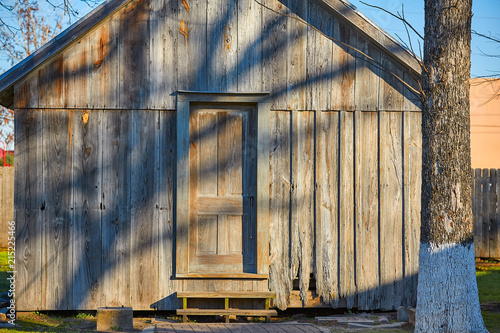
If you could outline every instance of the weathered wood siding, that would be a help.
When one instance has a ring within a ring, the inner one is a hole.
[[[69,110],[50,109],[46,110],[16,110],[16,149],[20,163],[16,165],[16,218],[18,226],[17,243],[18,282],[19,292],[17,302],[19,309],[95,309],[99,306],[132,306],[136,309],[148,309],[157,301],[158,307],[171,308],[177,304],[171,294],[177,290],[177,281],[172,280],[173,177],[175,166],[175,116],[173,112],[133,110],[129,111]]]
[[[94,309],[98,306],[131,306],[135,309],[174,309],[177,305],[175,291],[238,290],[277,291],[277,307],[318,305],[319,296],[327,306],[367,309],[393,309],[401,305],[415,305],[420,221],[420,109],[409,89],[379,66],[369,62],[357,52],[330,40],[302,22],[277,14],[251,0],[228,1],[138,0],[104,21],[15,87],[16,125],[16,218],[17,224],[18,310]],[[270,181],[270,280],[175,279],[175,246],[176,90],[221,91],[269,91],[271,104]],[[402,66],[346,23],[331,14],[316,1],[268,0],[265,5],[279,12],[296,15],[328,35],[361,50],[414,85]]]
[[[271,289],[278,292],[277,305],[285,308],[294,278],[299,277],[300,294],[307,299],[309,274],[314,273],[316,293],[333,306],[357,307],[361,309],[391,309],[399,305],[416,304],[415,290],[418,259],[418,242],[420,219],[420,114],[395,112],[344,112],[328,111],[308,112],[272,111],[271,162]],[[294,127],[294,116],[302,120]]]
[[[102,22],[83,37],[56,55],[22,83],[16,86],[15,107],[21,108],[146,109],[176,109],[175,92],[179,90],[208,91],[267,91],[271,93],[271,110],[308,110],[383,111],[419,110],[418,104],[397,79],[355,50],[330,40],[324,35],[353,46],[401,77],[411,86],[416,81],[404,73],[402,65],[383,52],[361,33],[333,15],[315,0],[266,0],[265,5],[279,12],[301,18],[324,34],[297,20],[279,15],[251,0],[186,1],[176,0],[138,0]]]
[[[98,306],[132,306],[137,309],[176,307],[175,290],[268,290],[267,281],[225,280],[173,280],[174,250],[173,216],[175,153],[175,111],[59,110],[23,110],[16,111],[16,169],[16,216],[18,227],[18,281],[20,292],[19,309],[94,309]],[[271,118],[270,177],[271,236],[270,289],[278,291],[277,306],[285,308],[296,276],[304,301],[308,295],[310,274],[314,274],[316,292],[325,302],[335,306],[358,307],[362,309],[393,308],[401,304],[414,304],[418,255],[420,168],[420,114],[399,112],[272,111]]]

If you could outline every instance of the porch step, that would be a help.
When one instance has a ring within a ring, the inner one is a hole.
[[[177,314],[180,315],[222,315],[226,316],[226,315],[249,316],[257,316],[261,317],[266,316],[277,316],[277,311],[275,310],[246,309],[196,309],[193,308],[189,309],[177,309]]]
[[[273,292],[214,292],[198,292],[185,291],[181,292],[177,292],[177,298],[196,298],[200,299],[207,298],[215,298],[244,299],[258,299],[275,298],[277,293]]]
[[[183,323],[188,321],[187,315],[221,315],[225,317],[226,324],[227,322],[228,324],[230,315],[243,316],[265,316],[268,323],[270,320],[271,316],[277,316],[277,310],[269,310],[270,299],[276,297],[276,292],[195,292],[187,291],[183,292],[178,292],[177,297],[183,299],[183,309],[177,309],[177,315],[183,315]],[[224,309],[208,309],[188,308],[188,299],[225,299]],[[229,308],[229,299],[265,299],[265,309],[245,309]]]

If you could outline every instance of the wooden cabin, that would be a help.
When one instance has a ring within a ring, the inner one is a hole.
[[[275,307],[328,307],[367,310],[415,306],[420,224],[421,146],[421,109],[416,91],[421,69],[413,56],[344,0],[109,0],[0,77],[0,103],[15,110],[15,217],[17,225],[16,251],[16,305],[17,311],[95,309],[101,306],[129,306],[136,310],[170,310],[178,308],[177,292],[196,291],[276,292]]]

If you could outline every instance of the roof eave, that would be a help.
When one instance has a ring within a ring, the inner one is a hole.
[[[367,37],[395,60],[409,69],[413,75],[420,77],[422,72],[421,65],[421,60],[415,55],[404,47],[390,35],[357,10],[357,8],[346,0],[317,0],[332,10],[341,17],[357,31],[361,33]]]

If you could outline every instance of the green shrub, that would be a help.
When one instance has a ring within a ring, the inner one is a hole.
[[[6,167],[7,165],[14,166],[14,155],[7,153],[6,156]],[[4,157],[0,158],[0,167],[3,167],[3,163]]]

